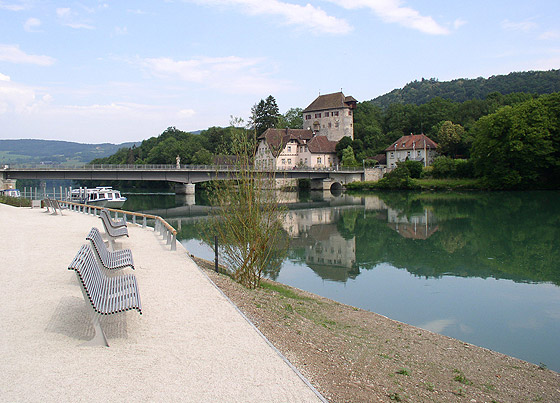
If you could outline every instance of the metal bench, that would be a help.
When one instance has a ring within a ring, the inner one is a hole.
[[[109,216],[107,211],[103,209],[100,213],[100,219],[102,220],[105,231],[111,238],[115,238],[123,236],[129,236],[126,224],[123,226],[116,226],[111,222],[113,221]]]
[[[108,250],[103,240],[100,232],[96,227],[92,227],[86,239],[90,241],[99,258],[100,261],[104,267],[110,270],[119,269],[129,266],[135,270],[132,254],[130,249],[126,249],[113,251]]]
[[[132,274],[126,274],[110,277],[105,274],[90,246],[86,243],[80,249],[67,269],[75,271],[81,287],[85,302],[90,308],[91,318],[95,333],[94,337],[89,341],[84,344],[89,345],[100,345],[109,346],[105,335],[100,325],[99,319],[101,315],[108,315],[135,309],[141,314],[141,304],[136,277]]]
[[[113,219],[110,214],[108,209],[104,208],[101,211],[100,215],[102,214],[106,216],[109,222],[113,228],[126,227],[127,223],[125,219]]]

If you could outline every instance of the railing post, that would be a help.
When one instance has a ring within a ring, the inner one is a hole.
[[[172,235],[171,250],[174,251],[176,250],[176,234],[174,234]]]
[[[147,220],[146,216],[143,216],[143,220],[142,227],[145,228],[146,228],[147,224]]]

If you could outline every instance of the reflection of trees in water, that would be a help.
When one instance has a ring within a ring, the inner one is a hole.
[[[356,225],[356,239],[357,261],[362,265],[371,269],[378,263],[387,262],[406,269],[415,275],[440,277],[445,274],[468,277],[495,278],[505,278],[519,281],[560,283],[560,250],[557,246],[560,240],[560,215],[557,208],[560,201],[560,192],[444,193],[424,193],[410,192],[401,194],[401,200],[396,200],[400,194],[380,195],[392,209],[393,203],[403,209],[403,216],[413,216],[410,212],[418,209],[413,204],[419,201],[424,209],[433,212],[438,224],[438,231],[425,240],[403,238],[385,226],[381,215],[368,212],[363,216],[359,216]]]

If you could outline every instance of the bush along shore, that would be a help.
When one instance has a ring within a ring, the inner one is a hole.
[[[530,402],[534,401],[551,402],[560,401],[560,374],[547,369],[544,364],[536,365],[483,348],[389,319],[383,316],[349,306],[268,280],[262,280],[262,286],[252,290],[244,288],[226,275],[214,273],[214,263],[193,257],[208,276],[314,386],[330,402]]]

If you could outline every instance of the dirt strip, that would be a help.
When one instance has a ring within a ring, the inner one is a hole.
[[[334,402],[484,402],[560,402],[560,374],[539,366],[483,348],[389,319],[383,316],[349,306],[271,281],[264,281],[261,289],[247,290],[226,276],[215,274],[212,262],[194,258],[216,284],[245,314],[260,330],[310,381],[329,401]]]

